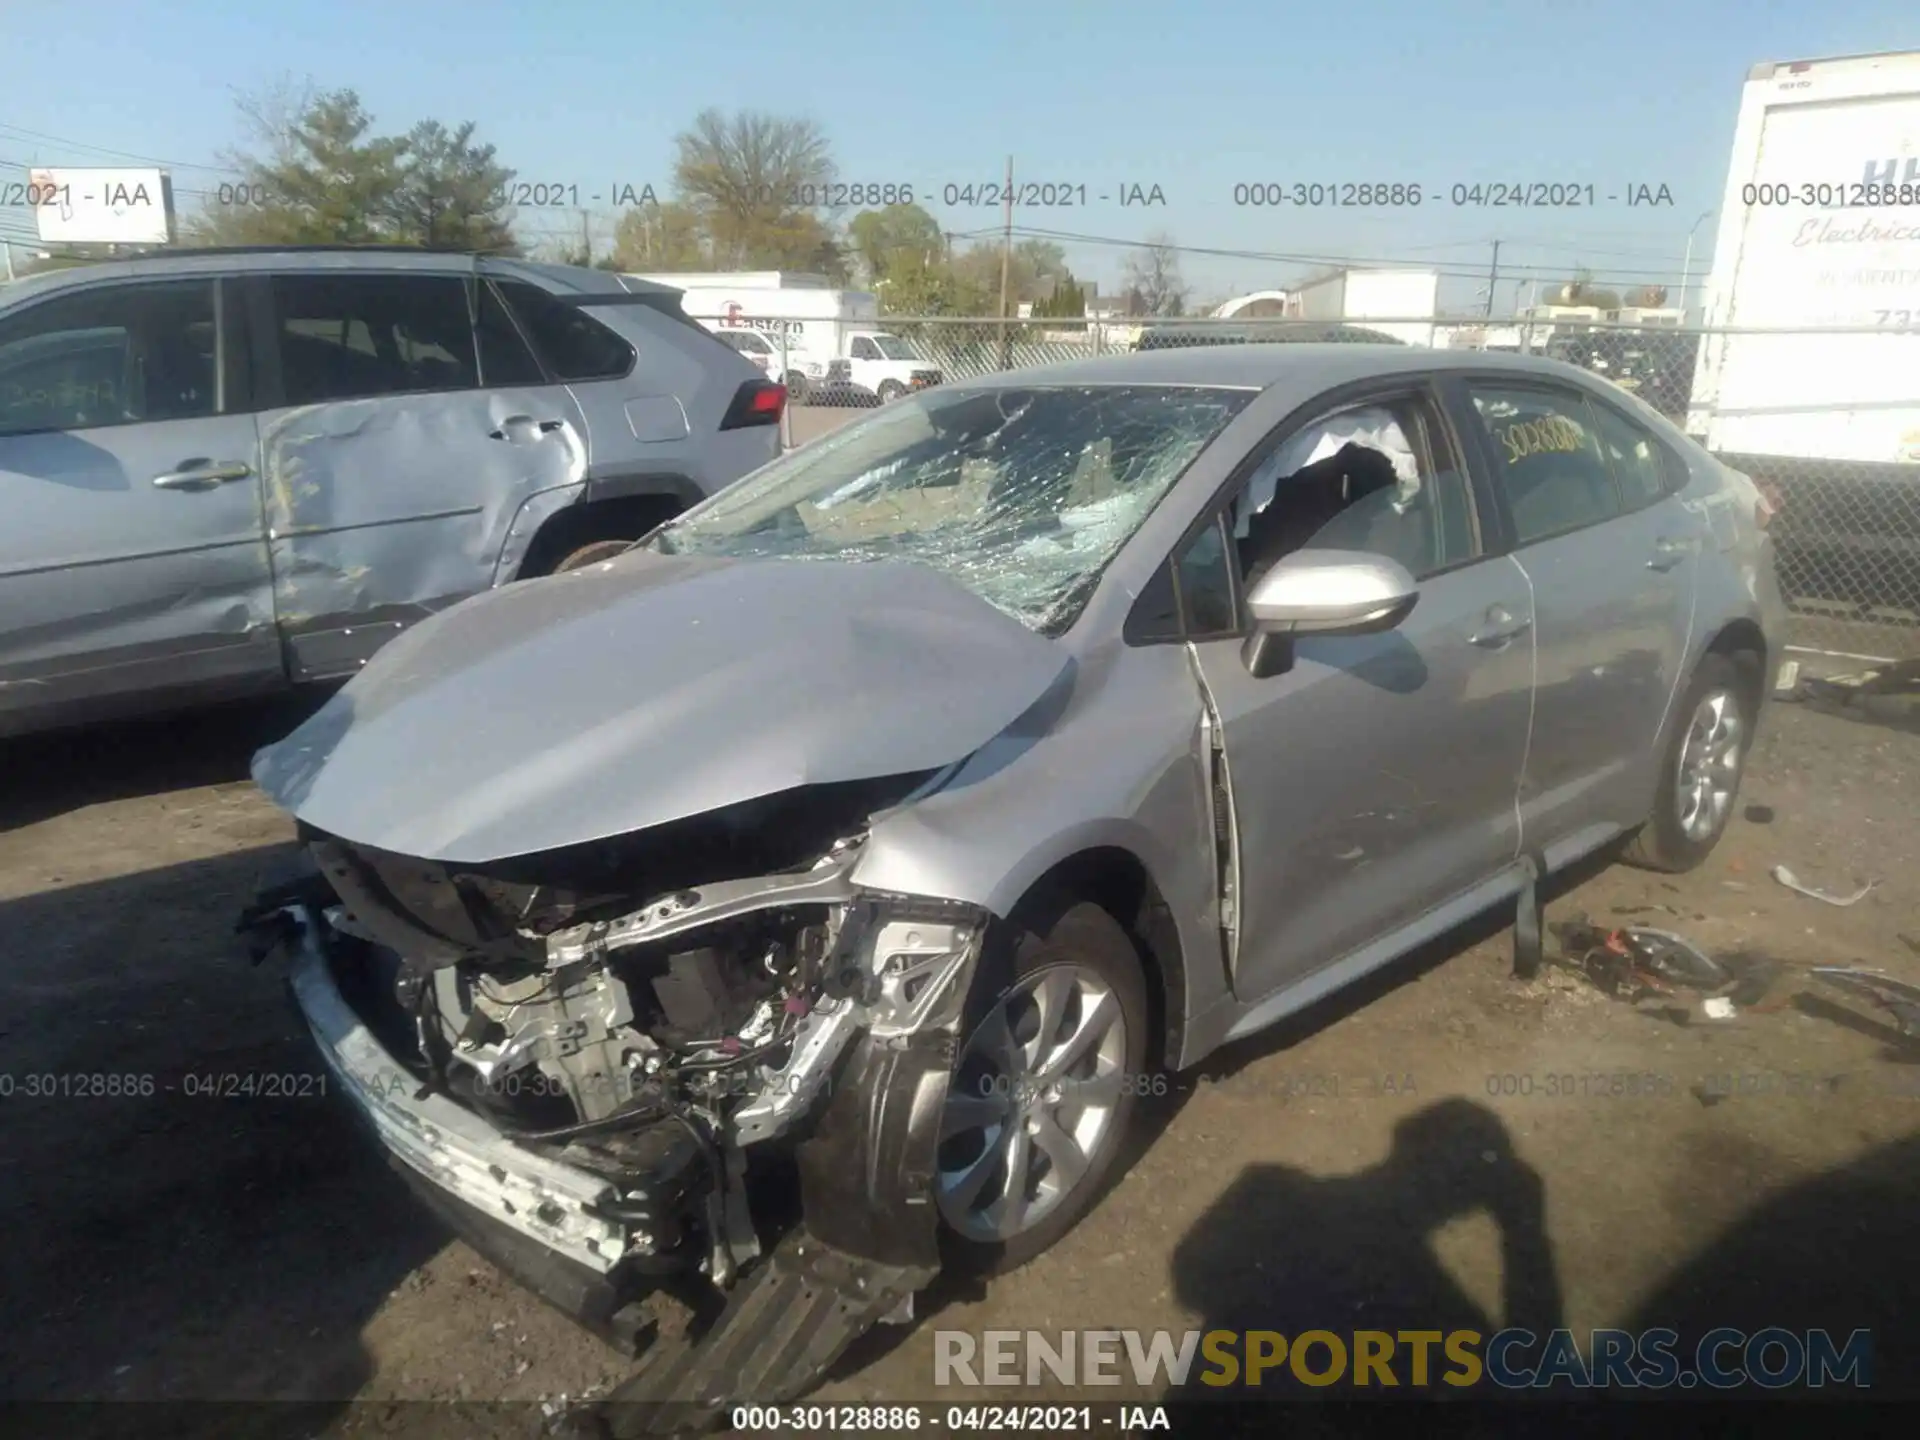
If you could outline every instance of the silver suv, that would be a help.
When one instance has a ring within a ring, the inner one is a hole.
[[[784,391],[681,312],[677,291],[600,271],[412,250],[300,249],[180,251],[41,276],[8,287],[0,301],[0,633],[0,735],[351,675],[391,636],[462,598],[514,579],[568,569],[606,556],[777,455]]]

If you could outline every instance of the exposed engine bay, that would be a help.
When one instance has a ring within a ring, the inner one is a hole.
[[[505,1141],[610,1184],[598,1217],[619,1222],[625,1248],[605,1268],[653,1275],[699,1271],[724,1289],[763,1249],[746,1196],[747,1147],[806,1138],[856,1037],[900,1048],[941,1011],[950,1031],[986,918],[968,907],[860,892],[848,878],[864,843],[865,821],[929,779],[914,775],[788,793],[620,839],[474,870],[384,853],[311,832],[307,837],[331,895],[323,916],[343,996],[425,1094],[441,1094],[481,1118]]]

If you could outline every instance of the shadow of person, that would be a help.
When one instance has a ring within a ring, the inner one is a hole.
[[[1540,1175],[1517,1156],[1503,1123],[1490,1109],[1466,1099],[1450,1098],[1408,1117],[1395,1127],[1391,1152],[1380,1164],[1344,1177],[1318,1178],[1287,1166],[1250,1166],[1174,1250],[1173,1269],[1177,1298],[1201,1314],[1200,1330],[1274,1330],[1290,1338],[1312,1330],[1332,1331],[1350,1345],[1353,1331],[1477,1331],[1483,1337],[1512,1324],[1541,1333],[1561,1326],[1561,1293],[1545,1230],[1545,1189]],[[1478,1212],[1490,1216],[1500,1231],[1503,1293],[1500,1316],[1487,1315],[1440,1263],[1431,1238],[1444,1224]],[[1447,1393],[1438,1380],[1447,1367],[1437,1342],[1430,1352],[1430,1392]],[[1198,1366],[1188,1384],[1194,1396],[1236,1394],[1236,1387],[1200,1385]],[[1406,1395],[1412,1367],[1397,1357],[1391,1363]],[[1316,1391],[1284,1385],[1289,1398],[1308,1398]],[[1255,1394],[1241,1377],[1237,1393]],[[1327,1368],[1323,1351],[1313,1369]],[[1346,1383],[1328,1389],[1353,1394]]]
[[[1842,1359],[1854,1331],[1868,1330],[1867,1400],[1920,1399],[1920,1324],[1912,1299],[1920,1290],[1920,1251],[1908,1239],[1920,1180],[1920,1136],[1908,1136],[1766,1199],[1675,1271],[1637,1306],[1623,1327],[1633,1332],[1657,1327],[1677,1332],[1674,1354],[1691,1358],[1705,1335],[1724,1326],[1752,1335],[1775,1326],[1794,1334],[1803,1347],[1809,1330],[1825,1330]],[[1861,1399],[1863,1393],[1842,1364],[1830,1366],[1822,1389],[1829,1400]],[[1742,1348],[1734,1344],[1715,1357],[1721,1366],[1741,1365]],[[1783,1393],[1799,1399],[1808,1396],[1811,1376],[1793,1382]],[[1760,1363],[1785,1370],[1788,1351],[1778,1349]],[[1747,1384],[1731,1392],[1742,1399],[1765,1395],[1764,1388]]]

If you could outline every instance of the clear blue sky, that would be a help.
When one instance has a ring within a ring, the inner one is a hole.
[[[420,119],[473,120],[520,176],[606,195],[615,183],[667,185],[673,135],[706,105],[812,115],[827,131],[846,181],[913,184],[945,226],[959,232],[997,227],[998,210],[945,207],[944,186],[997,179],[1012,153],[1018,179],[1088,187],[1088,208],[1020,210],[1018,225],[1125,242],[1166,230],[1184,247],[1290,256],[1396,259],[1442,267],[1448,303],[1468,302],[1500,237],[1502,277],[1561,279],[1578,265],[1619,284],[1676,279],[1690,226],[1720,200],[1741,82],[1752,63],[1920,46],[1920,0],[1355,0],[1306,6],[1214,0],[857,5],[610,4],[328,0],[92,0],[8,8],[8,68],[0,104],[0,181],[25,178],[17,164],[169,163],[178,193],[219,185],[218,158],[244,138],[233,98],[286,80],[357,89],[383,129],[401,130]],[[1256,181],[1580,181],[1608,190],[1667,185],[1672,207],[1540,212],[1455,209],[1445,203],[1378,212],[1235,207],[1234,184]],[[1274,260],[1187,253],[1182,268],[1204,296],[1283,284],[1304,268]],[[1111,289],[1126,250],[1110,243],[1068,246],[1076,271]],[[521,212],[529,237],[578,232],[577,212]],[[1096,199],[1128,185],[1162,188],[1166,207],[1136,208]],[[1697,231],[1695,275],[1711,250],[1712,219]],[[0,234],[21,234],[21,213],[0,213]]]

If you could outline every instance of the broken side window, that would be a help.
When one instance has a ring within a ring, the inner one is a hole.
[[[1418,579],[1459,563],[1475,554],[1470,496],[1463,469],[1420,399],[1410,398],[1355,407],[1313,422],[1285,440],[1251,478],[1231,510],[1238,557],[1248,585],[1285,556],[1306,548],[1362,551],[1394,558]]]

